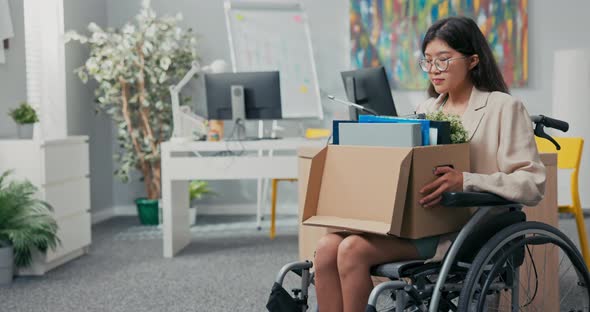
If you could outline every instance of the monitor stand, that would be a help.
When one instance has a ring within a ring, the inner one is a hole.
[[[231,94],[232,119],[234,123],[234,128],[232,131],[230,138],[226,139],[229,141],[231,140],[236,141],[241,141],[245,140],[245,134],[246,130],[245,123],[246,118],[245,109],[245,91],[243,85],[231,85],[230,96]]]

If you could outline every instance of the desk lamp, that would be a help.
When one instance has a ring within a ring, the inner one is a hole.
[[[170,91],[172,104],[173,126],[171,141],[187,141],[191,140],[193,131],[200,133],[207,133],[206,119],[193,113],[188,106],[180,107],[179,100],[179,94],[182,89],[196,73],[219,73],[224,72],[227,66],[224,60],[219,59],[214,61],[209,65],[202,67],[199,62],[195,61],[192,64],[191,68],[177,85],[170,86]]]

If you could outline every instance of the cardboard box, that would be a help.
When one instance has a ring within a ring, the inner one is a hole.
[[[435,167],[449,165],[462,172],[469,171],[469,144],[454,144],[452,145],[424,146],[410,148],[396,147],[376,147],[331,145],[321,150],[312,156],[302,219],[304,225],[308,225],[365,232],[414,239],[458,231],[468,220],[471,214],[469,208],[452,208],[437,206],[424,209],[418,202],[423,196],[418,192],[422,187],[436,179],[432,172]]]
[[[299,213],[299,233],[298,237],[299,257],[300,260],[313,260],[317,244],[319,240],[331,230],[323,227],[317,227],[303,226],[302,221],[305,200],[308,181],[312,159],[321,149],[320,147],[302,147],[298,149],[298,171]]]

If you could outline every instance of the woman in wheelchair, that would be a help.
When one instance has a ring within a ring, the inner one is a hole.
[[[420,67],[429,75],[430,85],[428,91],[429,99],[417,108],[418,114],[441,110],[446,113],[459,115],[470,137],[471,172],[460,172],[449,167],[437,168],[433,173],[439,178],[422,188],[423,197],[420,202],[426,208],[437,209],[444,192],[478,191],[494,193],[508,200],[531,206],[535,205],[543,198],[545,179],[545,169],[538,154],[531,125],[531,120],[522,102],[511,96],[486,39],[475,22],[467,17],[451,17],[436,22],[428,29],[422,44],[423,57],[420,61]],[[379,264],[402,260],[427,259],[434,262],[442,260],[455,234],[412,240],[374,235],[339,232],[326,235],[319,241],[314,261],[316,294],[321,312],[338,311],[364,311],[373,285],[369,268]]]
[[[347,232],[330,233],[319,241],[313,261],[294,262],[283,266],[276,278],[267,305],[269,311],[306,311],[308,307],[308,291],[311,284],[315,285],[319,311],[382,311],[384,303],[377,300],[385,290],[389,291],[394,306],[386,305],[384,311],[590,311],[590,274],[578,249],[564,233],[547,224],[527,220],[521,205],[534,206],[543,198],[546,174],[535,144],[534,135],[545,138],[560,146],[542,130],[545,126],[567,131],[569,124],[540,115],[529,117],[523,103],[508,94],[508,90],[485,38],[474,21],[464,17],[452,17],[435,22],[424,36],[420,65],[430,78],[429,99],[417,108],[418,113],[437,111],[460,115],[470,140],[470,172],[462,172],[446,167],[434,169],[433,181],[421,189],[422,197],[420,203],[427,209],[453,209],[445,207],[478,207],[460,232],[414,240]],[[301,289],[294,289],[294,298],[282,286],[285,277],[289,271],[301,276]],[[373,288],[371,274],[391,279]],[[536,124],[534,133],[531,126],[532,121]]]

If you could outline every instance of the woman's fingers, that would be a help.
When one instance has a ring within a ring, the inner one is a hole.
[[[436,205],[441,202],[442,198],[442,196],[439,196],[432,201],[424,205],[425,208],[428,208]]]
[[[420,191],[421,194],[428,194],[437,189],[441,185],[445,182],[445,178],[443,177],[439,177],[434,181],[423,187]]]
[[[442,166],[440,167],[436,167],[434,171],[433,170],[434,175],[441,175],[445,174],[449,172],[455,171],[456,170],[449,166]]]
[[[426,207],[432,206],[436,203],[440,202],[441,198],[443,192],[447,191],[449,185],[443,182],[437,189],[429,194],[419,201],[420,204]]]
[[[434,174],[440,177],[423,187],[420,191],[421,194],[425,194],[427,195],[418,202],[425,207],[430,207],[439,203],[442,199],[442,193],[449,191],[462,189],[462,173],[449,166],[442,167],[438,167],[433,170],[433,174]]]

